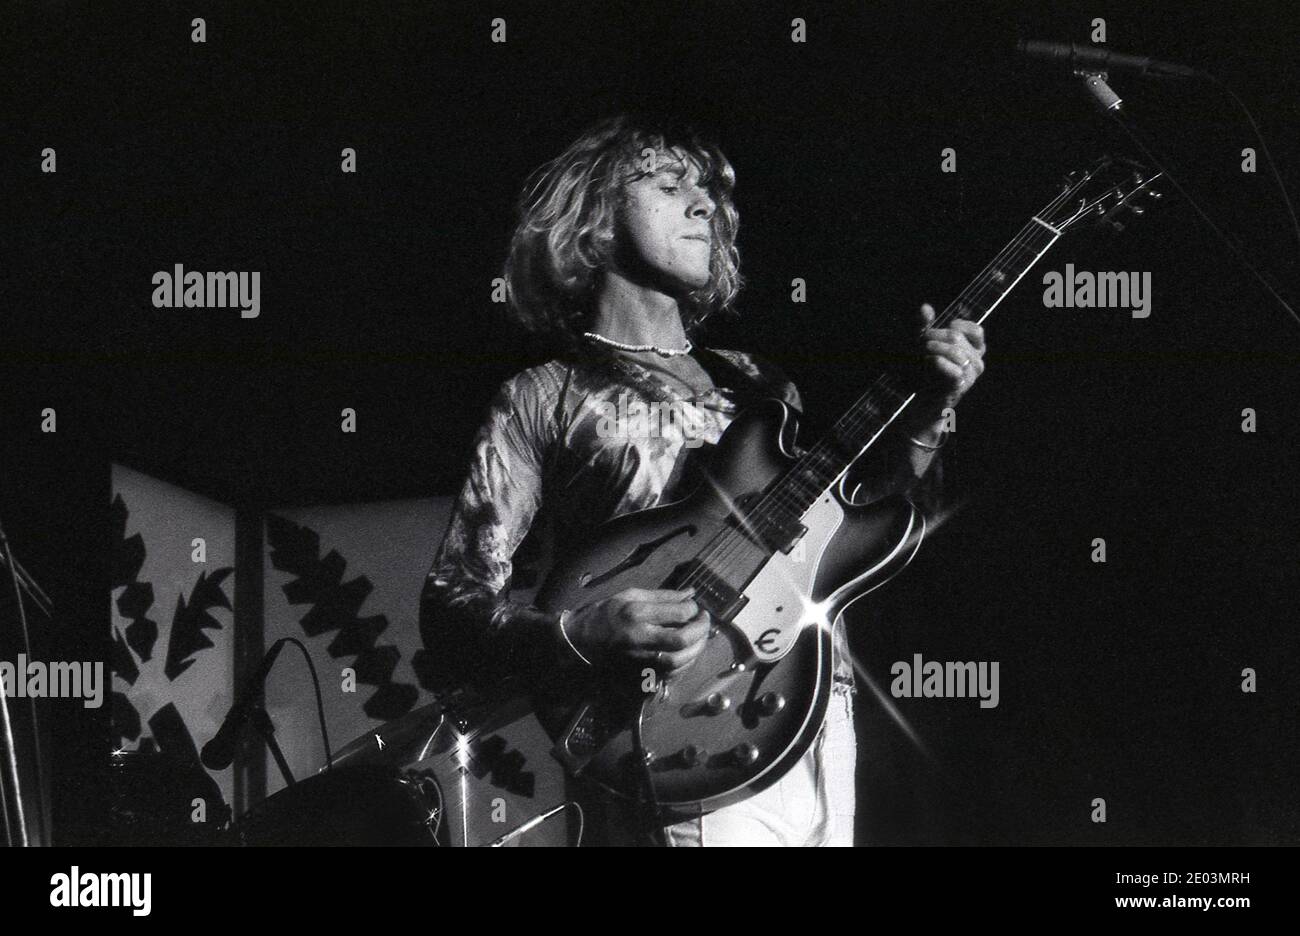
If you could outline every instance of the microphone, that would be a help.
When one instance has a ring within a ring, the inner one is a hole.
[[[1143,56],[1112,52],[1103,47],[1032,40],[1022,40],[1017,43],[1017,50],[1027,57],[1064,65],[1072,69],[1098,70],[1107,69],[1132,71],[1145,76],[1158,77],[1191,78],[1204,76],[1200,70]]]
[[[230,709],[218,732],[202,749],[201,760],[204,766],[212,770],[223,770],[229,767],[233,761],[239,733],[261,696],[265,681],[283,645],[287,642],[287,638],[282,638],[274,643],[265,655],[259,670],[245,686],[240,698]]]

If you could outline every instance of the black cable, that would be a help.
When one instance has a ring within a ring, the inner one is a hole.
[[[7,793],[8,779],[6,775],[0,774],[0,812],[3,816],[6,847],[13,847],[13,839]],[[0,731],[6,731],[5,745],[8,745],[8,736],[7,699],[4,695],[2,685],[0,685],[0,725]]]
[[[327,763],[327,769],[333,770],[332,755],[323,707],[322,696],[317,672],[309,652],[305,646],[298,640],[292,637],[280,638],[279,643],[291,643],[300,649],[307,663],[314,687],[318,712],[318,717]]]
[[[47,825],[48,818],[46,810],[47,795],[41,746],[41,735],[37,707],[37,698],[29,695],[29,704],[31,715],[32,749],[37,790],[36,804],[37,824],[43,844],[50,844],[50,837]],[[20,623],[23,646],[28,655],[33,654],[25,608],[14,556],[2,524],[0,524],[0,552],[3,556],[10,572],[17,615]],[[15,786],[19,783],[17,761],[16,739],[12,734],[12,721],[8,721],[8,728],[13,746],[11,752]],[[14,796],[17,803],[20,820],[22,815],[21,790],[15,789]],[[27,830],[23,827],[20,831],[20,839],[27,844]]]
[[[1297,244],[1300,245],[1300,224],[1285,185],[1277,169],[1276,164],[1260,129],[1252,114],[1244,102],[1237,96],[1235,92],[1213,74],[1203,72],[1204,77],[1230,97],[1246,117],[1259,142],[1287,210],[1297,237]]]
[[[648,812],[647,832],[658,839],[657,844],[664,848],[670,844],[661,819],[661,813],[650,762],[644,744],[641,711],[639,710],[633,722],[633,738],[634,754],[639,764],[646,794],[640,798],[640,803],[643,807],[643,811]]]
[[[1120,115],[1119,107],[1111,107],[1106,111],[1157,169],[1161,171],[1193,208],[1203,221],[1279,304],[1300,324],[1300,316],[1237,246],[1233,241],[1209,216],[1166,166],[1152,151],[1126,118]]]

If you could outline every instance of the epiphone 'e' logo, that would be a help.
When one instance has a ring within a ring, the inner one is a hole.
[[[755,641],[755,646],[763,652],[768,654],[776,652],[777,648],[775,643],[781,632],[779,628],[769,628],[762,633]]]

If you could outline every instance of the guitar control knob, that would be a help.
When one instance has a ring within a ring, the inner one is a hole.
[[[759,708],[762,714],[770,716],[780,712],[786,706],[786,701],[780,693],[769,691],[761,696],[759,700]]]
[[[729,697],[715,692],[706,697],[704,704],[704,708],[709,714],[716,715],[728,710],[731,705],[731,701]]]
[[[756,762],[759,756],[759,749],[753,744],[749,742],[743,742],[732,749],[732,755],[737,764],[744,766],[749,766]]]
[[[688,767],[693,767],[699,763],[701,753],[695,745],[688,744],[683,747],[679,753],[679,759],[683,766]]]

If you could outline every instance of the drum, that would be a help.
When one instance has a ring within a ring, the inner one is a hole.
[[[98,845],[137,846],[209,846],[235,844],[229,835],[231,809],[224,801],[219,787],[204,769],[193,750],[178,754],[146,748],[142,750],[117,750],[109,759],[106,778],[109,797],[108,821],[101,832],[91,840]],[[196,820],[196,802],[204,806],[201,821]]]
[[[244,815],[234,826],[240,844],[251,846],[436,846],[437,798],[427,798],[427,790],[392,767],[384,764],[354,764],[319,773],[277,792]]]
[[[578,843],[581,819],[574,809],[557,809],[567,802],[564,770],[551,753],[553,743],[522,698],[502,704],[502,698],[458,696],[452,705],[433,703],[385,725],[345,746],[334,757],[335,770],[354,765],[386,766],[395,769],[427,799],[432,798],[437,816],[433,826],[440,844],[457,847],[493,845],[506,836],[511,847],[571,846]],[[531,821],[537,823],[516,837],[512,834]]]

